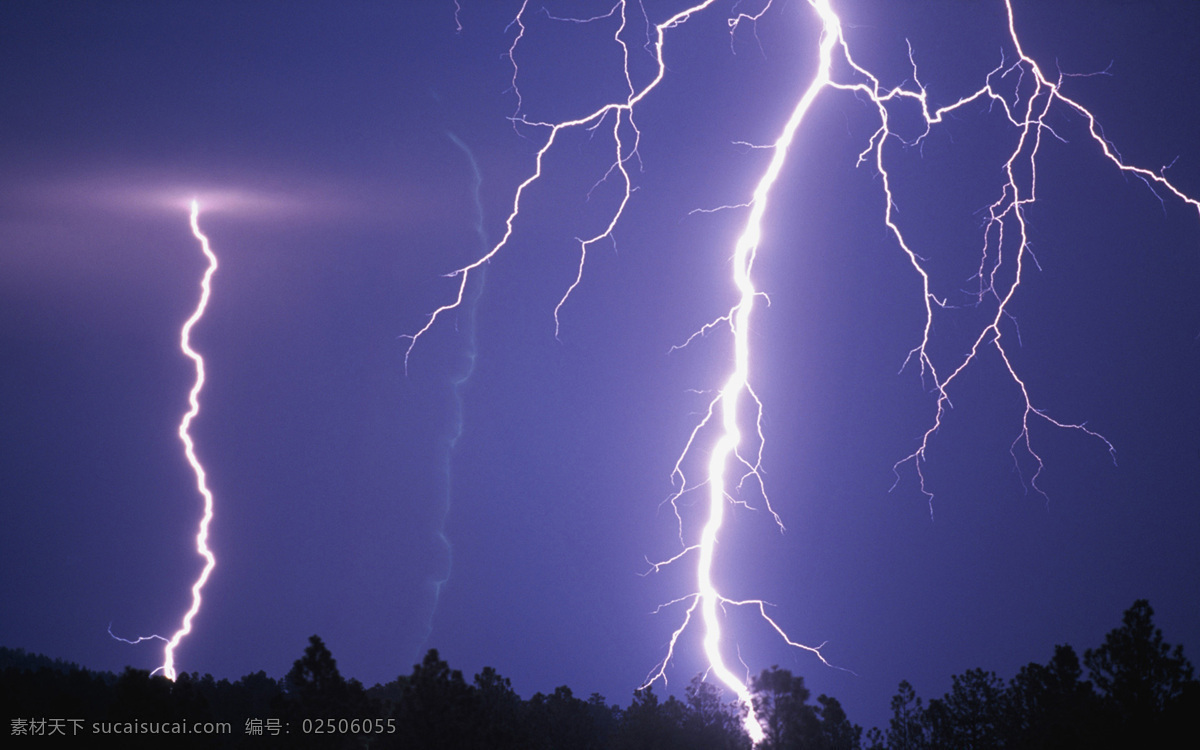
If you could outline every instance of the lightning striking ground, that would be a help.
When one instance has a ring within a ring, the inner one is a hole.
[[[201,280],[201,295],[196,308],[182,328],[180,343],[181,351],[194,362],[196,376],[188,397],[189,408],[182,418],[178,431],[187,460],[195,475],[197,490],[203,498],[203,512],[195,539],[197,552],[205,561],[202,571],[191,587],[192,603],[184,616],[180,627],[169,639],[164,649],[164,662],[161,668],[167,679],[175,680],[175,650],[192,629],[192,623],[201,608],[202,601],[201,592],[216,565],[216,557],[208,545],[209,527],[214,515],[214,497],[207,483],[205,470],[195,453],[195,445],[188,429],[200,410],[199,396],[205,382],[205,370],[203,357],[191,347],[191,331],[204,315],[211,293],[211,280],[218,266],[217,258],[211,249],[208,238],[199,229],[199,203],[194,199],[191,203],[190,223],[192,231],[208,261],[208,266]]]
[[[184,615],[179,629],[169,638],[158,635],[142,636],[132,640],[122,638],[112,633],[110,624],[109,633],[112,637],[126,643],[135,644],[148,640],[159,640],[165,642],[163,664],[155,670],[174,682],[176,677],[175,651],[185,637],[191,633],[193,621],[202,606],[202,590],[216,565],[215,555],[208,545],[209,528],[214,515],[214,496],[207,484],[205,470],[195,452],[195,445],[190,433],[191,422],[198,416],[200,409],[199,397],[205,382],[205,367],[203,357],[191,347],[191,331],[204,315],[211,295],[211,280],[218,266],[218,259],[211,249],[208,238],[199,229],[199,202],[193,199],[190,204],[190,227],[208,263],[201,280],[201,294],[196,307],[182,327],[180,335],[180,350],[194,363],[195,377],[188,396],[189,407],[181,419],[177,433],[183,445],[185,457],[196,478],[196,487],[203,500],[203,511],[195,539],[197,552],[205,561],[203,568],[191,587],[192,602]]]
[[[668,499],[679,522],[680,551],[650,568],[654,571],[688,558],[696,561],[696,590],[662,606],[687,605],[682,624],[671,635],[664,658],[643,687],[664,678],[679,641],[699,607],[704,649],[712,673],[734,692],[746,711],[744,729],[756,744],[765,737],[748,684],[727,666],[728,639],[722,632],[722,613],[728,606],[750,606],[791,646],[809,650],[825,663],[821,648],[797,644],[767,612],[764,600],[727,598],[713,583],[726,508],[743,490],[756,492],[781,529],[782,521],[767,497],[761,473],[763,443],[762,404],[751,386],[749,329],[759,292],[753,278],[754,261],[765,236],[763,225],[773,187],[786,162],[788,150],[813,102],[825,90],[849,92],[877,111],[879,125],[858,157],[857,165],[870,165],[880,177],[885,203],[883,223],[912,266],[921,289],[925,325],[902,367],[915,362],[935,399],[934,417],[912,453],[895,464],[896,477],[910,463],[933,510],[923,468],[929,444],[942,425],[954,384],[987,347],[995,350],[1024,403],[1021,427],[1011,446],[1014,462],[1022,449],[1036,466],[1029,483],[1036,491],[1044,463],[1032,444],[1029,427],[1034,419],[1091,436],[1115,456],[1115,448],[1104,436],[1082,424],[1059,419],[1037,407],[1003,337],[1016,326],[1010,305],[1033,258],[1028,241],[1028,208],[1036,201],[1037,157],[1045,136],[1064,140],[1052,128],[1047,115],[1061,108],[1086,120],[1091,140],[1115,167],[1199,210],[1199,203],[1158,172],[1127,164],[1103,135],[1091,111],[1062,92],[1064,77],[1049,79],[1019,43],[1011,0],[1005,0],[1009,38],[1016,56],[992,69],[979,89],[939,108],[931,105],[910,48],[911,83],[889,88],[854,59],[830,0],[806,0],[822,24],[817,46],[818,67],[770,149],[770,159],[749,199],[728,209],[748,209],[748,217],[734,245],[731,282],[736,291],[736,304],[683,343],[713,330],[727,329],[733,339],[726,378],[688,438],[671,475],[675,490]],[[988,316],[965,354],[946,363],[934,360],[930,344],[935,318],[953,306],[933,292],[929,266],[899,224],[888,156],[893,148],[918,145],[949,115],[974,105],[997,108],[1017,132],[1016,144],[1003,166],[997,197],[986,209],[975,297],[976,306],[987,306]],[[511,25],[519,29],[508,52],[517,106],[513,126],[543,132],[546,138],[534,157],[534,172],[517,186],[502,238],[474,262],[448,274],[458,280],[455,298],[434,310],[408,341],[406,366],[417,342],[443,315],[464,305],[470,279],[509,245],[526,190],[543,176],[544,159],[562,133],[575,129],[610,133],[613,161],[600,182],[614,180],[623,190],[599,233],[578,240],[578,271],[552,312],[556,337],[563,307],[582,282],[589,248],[604,239],[611,240],[634,191],[629,165],[636,158],[642,135],[634,118],[636,107],[656,89],[666,75],[665,44],[667,36],[718,1],[700,2],[648,28],[645,49],[653,59],[655,75],[639,87],[632,72],[628,0],[618,0],[607,13],[589,18],[559,20],[582,24],[614,18],[620,23],[613,38],[623,54],[625,95],[575,119],[547,122],[525,116],[518,83],[517,50],[526,34],[524,3]],[[925,132],[909,143],[891,129],[889,105],[903,101],[919,104]],[[704,486],[708,492],[707,515],[697,539],[687,539],[679,498]],[[768,0],[754,14],[733,10],[728,21],[731,37],[742,23],[759,23],[773,4]],[[691,482],[682,468],[694,451],[708,453],[703,481]],[[740,466],[738,478],[730,477],[730,465]]]

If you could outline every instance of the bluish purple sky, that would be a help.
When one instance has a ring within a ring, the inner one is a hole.
[[[637,190],[612,243],[599,244],[554,336],[552,309],[575,274],[576,237],[597,230],[614,198],[610,183],[587,196],[612,157],[603,135],[564,137],[487,278],[476,308],[445,319],[416,348],[404,374],[405,340],[454,289],[442,275],[481,254],[467,147],[479,166],[484,232],[494,241],[545,133],[514,126],[508,50],[519,3],[463,0],[458,32],[453,3],[20,2],[0,4],[0,416],[0,642],[102,669],[159,666],[162,649],[110,639],[174,631],[201,563],[191,543],[201,505],[175,435],[192,377],[177,332],[195,304],[204,261],[187,225],[186,199],[201,198],[201,223],[220,259],[210,311],[193,335],[210,373],[194,435],[218,502],[210,540],[219,560],[193,633],[176,652],[179,669],[235,678],[260,669],[281,677],[317,632],[348,674],[370,685],[407,673],[429,646],[469,675],[491,664],[525,696],[562,684],[624,704],[660,658],[680,612],[650,612],[693,588],[688,565],[645,578],[646,561],[674,554],[669,470],[726,366],[727,334],[667,353],[731,304],[727,262],[744,213],[689,214],[690,210],[744,201],[767,156],[734,143],[772,140],[814,68],[817,31],[806,2],[783,2],[730,40],[728,3],[670,32],[667,80],[644,102]],[[1101,432],[1117,447],[1117,467],[1096,439],[1034,424],[1047,498],[1027,490],[1008,453],[1022,414],[1018,394],[994,354],[963,379],[925,465],[934,516],[911,471],[891,472],[932,421],[934,401],[904,357],[919,340],[923,313],[918,278],[883,226],[880,178],[854,161],[876,126],[871,109],[849,94],[825,92],[801,132],[771,210],[756,272],[772,304],[756,313],[754,383],[766,407],[765,482],[788,531],[780,535],[763,512],[734,511],[723,549],[726,593],[766,599],[795,640],[826,645],[832,671],[746,616],[730,618],[751,671],[779,664],[843,702],[853,722],[882,725],[900,679],[930,698],[948,690],[952,674],[980,666],[1007,678],[1060,643],[1094,647],[1136,598],[1149,598],[1168,641],[1200,649],[1200,219],[1194,209],[1154,194],[1104,160],[1077,116],[1060,111],[1039,167],[1039,203],[1028,212],[1040,270],[1030,273],[1013,308],[1022,339],[1013,356],[1040,409]],[[1199,195],[1200,7],[1184,3],[1025,2],[1016,3],[1018,33],[1045,70],[1110,73],[1065,80],[1064,91],[1090,108],[1128,162],[1168,172],[1180,188]],[[917,149],[894,152],[899,217],[949,295],[968,285],[1008,133],[983,105],[963,111]],[[875,2],[837,2],[858,60],[892,86],[909,79],[906,38],[935,105],[969,94],[1010,49],[1001,2]],[[574,26],[531,12],[519,53],[524,113],[543,121],[581,115],[621,90],[613,22]],[[975,317],[939,317],[935,353],[960,352]],[[668,671],[676,687],[704,668],[691,639]],[[596,15],[606,3],[546,2],[553,15]],[[654,23],[683,3],[646,0]]]

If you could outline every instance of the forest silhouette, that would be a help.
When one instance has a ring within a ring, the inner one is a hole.
[[[650,688],[635,691],[628,707],[610,704],[599,693],[579,699],[567,685],[523,700],[512,688],[510,681],[487,666],[469,682],[431,649],[409,675],[369,688],[341,674],[330,651],[316,634],[286,676],[278,681],[260,671],[233,682],[182,672],[175,682],[131,667],[117,676],[19,650],[0,648],[0,705],[7,707],[10,736],[118,734],[121,747],[344,748],[595,750],[749,750],[752,744],[741,728],[742,711],[716,686],[696,676],[680,698],[660,696]],[[952,677],[951,692],[925,702],[906,681],[899,684],[888,726],[867,731],[852,723],[836,698],[820,694],[814,701],[801,676],[774,666],[749,681],[767,736],[759,747],[771,750],[954,750],[1151,747],[1181,745],[1200,711],[1200,686],[1181,647],[1166,644],[1147,600],[1140,600],[1124,613],[1122,623],[1080,658],[1070,645],[1057,645],[1048,664],[1029,663],[1007,682],[988,670],[974,669]],[[198,733],[197,724],[216,727],[218,733]]]

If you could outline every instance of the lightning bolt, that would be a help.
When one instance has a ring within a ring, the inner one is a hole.
[[[191,203],[190,224],[193,233],[209,263],[201,280],[201,295],[196,308],[181,330],[180,347],[183,353],[194,362],[196,376],[188,397],[189,408],[180,422],[178,432],[188,462],[196,476],[196,487],[203,499],[203,512],[195,539],[197,552],[205,561],[202,571],[191,587],[192,603],[184,616],[180,627],[171,637],[164,648],[164,662],[161,668],[167,679],[175,680],[174,651],[180,643],[192,630],[192,621],[199,612],[202,602],[201,592],[216,564],[216,559],[208,544],[208,533],[214,510],[214,497],[207,484],[205,470],[196,455],[194,443],[189,431],[190,425],[200,411],[199,396],[205,382],[205,370],[203,357],[191,347],[190,338],[192,329],[204,315],[211,293],[211,280],[218,266],[217,258],[211,249],[208,238],[198,228],[199,203],[194,199]]]
[[[870,165],[879,176],[885,199],[883,222],[919,279],[925,316],[921,335],[900,369],[914,362],[935,398],[934,418],[913,452],[893,465],[899,483],[901,469],[910,463],[933,510],[922,466],[931,440],[941,427],[955,382],[989,347],[995,350],[1024,401],[1021,428],[1010,448],[1014,461],[1023,449],[1037,465],[1029,483],[1037,492],[1043,461],[1031,442],[1029,424],[1036,419],[1095,438],[1115,457],[1115,448],[1104,436],[1082,424],[1061,420],[1038,408],[1011,357],[1004,335],[1016,323],[1009,306],[1033,257],[1029,248],[1027,212],[1036,199],[1037,157],[1045,136],[1065,140],[1049,125],[1048,114],[1063,107],[1086,120],[1091,139],[1117,169],[1200,210],[1200,204],[1167,179],[1164,168],[1156,172],[1124,163],[1087,108],[1062,92],[1064,76],[1051,80],[1023,49],[1018,38],[1011,0],[1005,0],[1009,36],[1016,55],[993,69],[978,90],[942,107],[931,106],[910,48],[911,83],[889,88],[854,59],[830,0],[806,0],[822,24],[817,46],[818,66],[775,141],[767,147],[772,155],[749,200],[727,209],[748,209],[748,216],[733,249],[731,282],[738,295],[728,312],[702,327],[683,346],[714,329],[727,329],[733,341],[727,377],[688,438],[670,476],[675,490],[668,499],[678,521],[680,552],[651,566],[651,572],[686,559],[695,559],[696,591],[660,606],[686,605],[681,625],[671,634],[663,661],[652,671],[643,687],[663,678],[679,641],[699,609],[704,651],[713,674],[735,693],[745,709],[744,728],[756,745],[765,737],[748,685],[728,667],[723,651],[729,647],[722,632],[722,614],[729,606],[753,608],[788,645],[810,651],[827,665],[820,648],[794,642],[757,599],[733,599],[719,592],[713,577],[726,508],[748,486],[758,493],[781,530],[784,524],[767,497],[761,473],[763,405],[751,387],[749,327],[757,299],[766,297],[753,283],[754,262],[764,235],[763,223],[774,186],[798,130],[818,95],[827,90],[848,92],[877,111],[880,124],[857,159],[857,166]],[[974,305],[988,305],[989,314],[966,353],[948,364],[936,362],[929,349],[935,317],[954,307],[933,292],[930,268],[899,226],[888,158],[893,148],[918,145],[948,116],[970,106],[997,108],[1017,132],[1016,145],[1004,164],[997,198],[986,210]],[[533,172],[517,186],[502,238],[475,261],[447,275],[458,280],[455,298],[433,311],[416,333],[408,335],[405,366],[417,342],[443,315],[463,305],[470,279],[506,247],[514,232],[526,190],[542,177],[545,156],[564,132],[577,129],[609,133],[613,160],[600,182],[614,180],[623,190],[600,232],[578,239],[578,271],[553,310],[555,337],[560,333],[560,313],[581,282],[589,248],[613,236],[634,191],[628,164],[637,158],[641,134],[634,117],[637,106],[655,90],[666,74],[664,47],[667,35],[718,1],[698,3],[648,28],[645,49],[655,61],[655,75],[639,88],[630,70],[628,0],[618,0],[607,13],[588,18],[556,20],[582,24],[614,18],[619,24],[613,38],[623,54],[625,94],[575,119],[548,123],[523,115],[516,51],[525,35],[526,1],[511,25],[519,29],[507,55],[513,69],[512,86],[517,102],[512,125],[546,133],[543,145],[535,152]],[[918,103],[925,131],[909,143],[891,130],[889,104]],[[707,515],[697,540],[688,542],[679,498],[703,487],[708,491]],[[703,482],[692,483],[683,469],[694,452],[709,452]],[[772,6],[767,0],[756,13],[734,12],[728,20],[731,38],[742,23],[758,23]],[[739,478],[730,477],[730,466],[740,467]]]
[[[205,370],[203,357],[191,347],[191,331],[203,316],[211,296],[211,280],[218,266],[217,257],[210,248],[209,241],[199,228],[199,202],[193,199],[190,204],[190,225],[193,234],[200,244],[208,263],[201,280],[201,294],[196,307],[181,329],[180,340],[181,352],[195,364],[195,379],[188,395],[189,408],[182,417],[177,433],[183,445],[185,456],[195,476],[197,490],[203,498],[203,512],[195,539],[197,552],[206,562],[191,588],[192,601],[182,620],[180,628],[169,638],[158,635],[142,636],[131,641],[112,634],[111,623],[108,632],[113,638],[129,644],[136,644],[146,640],[160,640],[165,642],[163,664],[153,672],[160,672],[173,682],[176,678],[175,650],[192,629],[192,623],[202,605],[201,592],[216,565],[216,558],[208,544],[208,536],[214,510],[214,497],[207,484],[205,471],[195,452],[195,446],[189,430],[192,422],[200,412],[199,396],[205,383]]]
[[[486,277],[486,267],[466,292],[464,302],[465,307],[461,329],[466,338],[464,353],[466,364],[461,370],[451,376],[450,382],[453,406],[452,425],[445,443],[444,468],[446,479],[445,499],[442,508],[441,523],[435,534],[446,552],[446,566],[444,572],[434,580],[434,599],[426,629],[426,641],[432,631],[434,615],[439,602],[442,589],[449,580],[453,568],[454,552],[452,543],[446,533],[446,525],[450,514],[453,491],[452,482],[452,466],[455,449],[463,433],[464,406],[463,389],[473,374],[477,357],[477,341],[476,337],[478,301],[482,293]],[[447,136],[466,156],[472,172],[471,190],[475,213],[474,230],[482,248],[486,250],[489,246],[487,234],[484,226],[484,213],[481,191],[483,179],[478,163],[470,147],[452,132],[447,132]]]

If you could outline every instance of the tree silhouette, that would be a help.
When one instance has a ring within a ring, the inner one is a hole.
[[[1035,750],[1046,748],[1095,746],[1100,740],[1092,720],[1099,708],[1091,683],[1081,680],[1082,672],[1078,656],[1070,645],[1057,645],[1049,665],[1031,663],[1022,668],[1009,685],[1009,735],[1019,747]]]
[[[407,748],[469,748],[482,746],[481,728],[478,723],[477,696],[473,688],[464,681],[461,670],[451,670],[448,664],[441,660],[436,649],[430,649],[420,664],[414,666],[412,675],[405,681],[402,697],[393,714],[399,733],[390,737],[392,746]]]
[[[741,728],[741,713],[736,704],[727,703],[723,699],[723,691],[699,675],[694,677],[686,690],[686,703],[688,710],[683,726],[684,734],[688,746],[729,750],[740,750],[750,747],[749,739]]]
[[[523,718],[523,701],[512,688],[510,679],[500,676],[493,667],[485,667],[474,679],[476,711],[483,728],[481,738],[485,746],[497,750],[508,748],[528,748],[530,743]]]
[[[378,715],[378,709],[368,697],[359,681],[343,678],[330,651],[317,635],[312,635],[301,659],[296,660],[284,680],[286,695],[283,713],[288,722],[290,734],[297,746],[310,747],[356,747],[362,743],[357,735],[340,733],[325,734],[309,733],[303,728],[306,720],[359,718]]]
[[[1003,681],[992,672],[979,669],[973,669],[953,677],[953,690],[941,699],[932,699],[925,713],[931,736],[931,744],[936,747],[951,747],[963,750],[995,750],[1004,746],[1003,733],[1006,715],[1005,687]]]
[[[1170,732],[1165,725],[1176,723],[1180,714],[1184,703],[1194,708],[1197,702],[1197,685],[1193,678],[1193,666],[1183,655],[1182,645],[1173,647],[1164,642],[1162,631],[1153,625],[1153,611],[1147,600],[1138,600],[1124,613],[1122,626],[1109,632],[1102,646],[1085,651],[1084,661],[1103,701],[1113,737],[1137,738],[1140,745],[1150,737],[1163,741]]]
[[[925,750],[929,745],[924,720],[923,702],[910,683],[905,680],[899,684],[897,695],[892,698],[891,705],[893,715],[886,735],[887,747],[893,750]]]
[[[754,695],[755,709],[764,726],[765,737],[760,746],[766,750],[779,750],[808,747],[816,743],[819,732],[819,718],[814,708],[807,703],[811,693],[805,686],[802,676],[793,676],[790,671],[775,666],[751,680],[751,689]]]
[[[598,750],[603,746],[593,724],[593,708],[586,702],[575,697],[569,687],[561,686],[548,696],[538,692],[529,701],[530,724],[536,743],[525,746],[550,750],[561,747],[578,748],[582,750]]]
[[[835,698],[823,694],[818,696],[816,709],[819,719],[819,735],[817,747],[823,750],[855,750],[861,747],[862,728],[851,723],[839,701]]]
[[[312,635],[302,658],[295,661],[285,680],[286,689],[300,700],[315,703],[316,699],[337,694],[344,688],[345,683],[338,670],[332,654],[317,635]]]
[[[671,750],[676,747],[682,750],[686,747],[683,743],[680,730],[685,714],[685,706],[671,696],[665,703],[660,703],[651,686],[634,692],[631,704],[623,713],[612,743],[613,750]]]
[[[1164,642],[1162,632],[1152,624],[1153,611],[1147,600],[1138,600],[1124,613],[1122,627],[1109,632],[1102,647],[1086,650],[1084,659],[1096,687],[1125,718],[1134,721],[1144,721],[1155,713],[1164,711],[1170,703],[1181,696],[1185,685],[1192,680],[1193,667],[1183,655],[1182,646],[1172,647]]]

